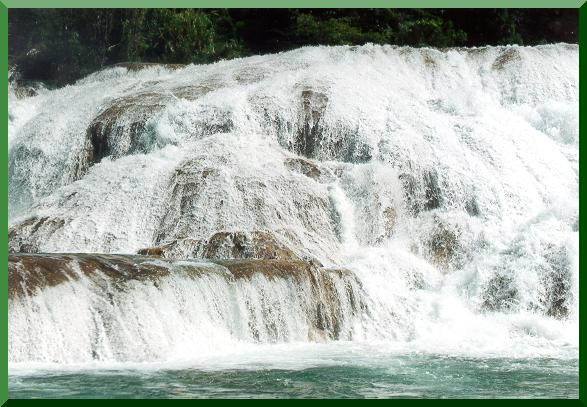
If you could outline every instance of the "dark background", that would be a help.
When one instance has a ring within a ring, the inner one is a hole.
[[[222,59],[282,51],[306,45],[338,45],[367,43],[443,47],[511,44],[530,45],[561,42],[578,43],[578,9],[283,9],[9,9],[9,65],[16,68],[20,81],[39,80],[57,86],[72,82],[106,65],[121,62],[205,63]]]

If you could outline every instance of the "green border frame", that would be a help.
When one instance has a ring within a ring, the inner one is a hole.
[[[4,265],[3,270],[2,278],[0,278],[0,315],[2,315],[0,331],[0,403],[4,404],[8,397],[8,323],[7,319],[8,311],[8,283],[7,279],[8,245],[8,160],[8,83],[7,79],[8,75],[8,11],[4,4],[0,3],[0,71],[7,73],[0,82],[0,121],[2,125],[0,148],[0,154],[2,158],[3,164],[0,171],[0,193],[2,218],[0,219],[2,232],[0,235],[0,264]]]
[[[155,8],[159,7],[176,8],[196,7],[201,8],[474,8],[523,8],[580,8],[585,0],[480,0],[473,2],[465,0],[333,0],[282,0],[278,2],[274,0],[168,0],[164,2],[160,0],[93,0],[87,1],[83,4],[78,0],[2,0],[6,8]]]
[[[188,7],[207,8],[575,8],[579,9],[579,64],[580,68],[579,93],[579,132],[584,134],[587,124],[587,108],[587,103],[581,103],[587,96],[587,84],[584,80],[587,76],[587,33],[587,3],[583,0],[479,0],[475,2],[461,0],[282,0],[278,3],[274,0],[168,0],[164,2],[160,0],[91,0],[81,4],[80,0],[0,0],[0,71],[6,72],[0,82],[0,121],[2,125],[0,133],[0,156],[3,162],[0,168],[0,212],[4,215],[0,220],[0,264],[4,265],[3,277],[0,278],[0,315],[7,316],[8,310],[8,281],[7,277],[8,247],[8,103],[8,8],[152,8],[163,7],[184,8]],[[502,400],[496,402],[504,403],[543,405],[561,404],[587,407],[587,382],[581,385],[581,373],[586,371],[587,362],[582,354],[587,341],[583,331],[587,323],[580,318],[579,323],[580,338],[579,343],[579,400]],[[3,317],[0,321],[0,406],[5,404],[16,405],[38,403],[33,400],[8,400],[8,319]],[[393,400],[394,403],[423,403],[456,404],[471,403],[467,400]],[[79,404],[80,400],[43,400],[43,403],[74,405]],[[587,291],[587,279],[579,278],[579,294]],[[579,237],[579,245],[580,253],[587,252],[587,240]],[[579,194],[585,196],[587,184],[579,183]],[[159,404],[161,400],[142,400],[135,403]],[[495,400],[479,400],[474,402],[486,405],[496,403]],[[99,400],[84,400],[83,403],[96,405],[104,402]],[[248,404],[263,402],[258,400],[241,400],[237,402]],[[579,263],[580,275],[583,271],[585,263],[580,255]],[[579,310],[581,315],[585,307],[585,302],[580,300]],[[280,403],[307,402],[296,400],[279,400]],[[581,179],[586,170],[579,165],[579,176]],[[337,400],[334,402],[348,404],[354,400]],[[583,154],[582,142],[579,146],[580,159]],[[324,400],[307,400],[312,403],[325,402]],[[587,222],[583,216],[580,226]],[[118,403],[126,403],[126,400],[112,401]],[[216,404],[223,400],[210,400]],[[584,205],[580,202],[580,213]],[[269,400],[264,403],[276,401]],[[585,299],[585,295],[579,295]]]

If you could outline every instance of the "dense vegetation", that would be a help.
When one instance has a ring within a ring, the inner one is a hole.
[[[9,9],[9,64],[17,66],[21,79],[47,81],[59,85],[73,81],[106,65],[124,61],[179,63],[202,63],[254,54],[281,51],[305,45],[332,45],[373,43],[436,47],[511,44],[534,44],[556,42],[578,42],[578,10],[538,9],[445,9],[424,10],[416,9],[131,9]]]

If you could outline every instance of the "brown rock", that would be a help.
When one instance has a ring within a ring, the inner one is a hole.
[[[178,98],[182,99],[195,100],[213,90],[213,87],[206,85],[191,85],[176,88],[164,93],[149,91],[125,96],[115,99],[106,105],[97,115],[88,126],[85,146],[80,156],[78,167],[75,171],[74,179],[80,179],[90,166],[101,161],[105,157],[110,156],[117,158],[138,151],[142,151],[150,147],[140,138],[147,130],[146,125],[148,120],[163,109],[167,105]],[[211,124],[208,129],[204,124],[202,131],[210,133],[224,130],[215,124]]]
[[[513,62],[521,59],[520,54],[518,49],[510,47],[506,47],[496,59],[492,65],[492,69],[497,70],[501,70],[505,68],[509,64]]]
[[[285,166],[289,169],[300,173],[310,178],[314,179],[318,179],[322,174],[320,170],[317,165],[307,160],[299,158],[289,158],[284,161]]]
[[[31,217],[9,228],[8,235],[8,249],[9,253],[33,253],[38,252],[41,241],[54,233],[65,225],[65,221],[59,218],[39,217]]]
[[[397,220],[397,214],[394,208],[390,207],[386,207],[383,211],[383,223],[385,235],[387,237],[391,237],[393,234]]]
[[[430,251],[432,255],[432,261],[444,271],[450,270],[455,264],[455,263],[462,251],[460,240],[461,231],[456,227],[452,227],[442,222],[436,218],[435,221],[436,227],[429,239],[428,243]]]
[[[139,255],[144,255],[158,257],[163,257],[164,253],[164,251],[163,247],[148,247],[150,248],[140,249],[138,252]]]
[[[9,301],[17,301],[26,296],[36,295],[48,287],[52,287],[83,279],[106,291],[106,297],[110,298],[118,292],[126,292],[134,281],[144,281],[157,285],[161,280],[177,274],[191,278],[197,278],[214,273],[230,280],[248,280],[260,274],[271,281],[285,279],[305,287],[304,307],[309,329],[308,335],[311,340],[339,339],[343,333],[344,322],[356,313],[366,310],[362,299],[360,284],[353,274],[346,270],[331,270],[318,267],[309,262],[294,260],[219,260],[211,262],[176,262],[169,260],[157,259],[141,256],[90,254],[9,254]],[[263,318],[258,324],[271,324],[275,322],[270,318]],[[262,308],[262,314],[271,310]]]
[[[218,232],[214,234],[207,240],[181,239],[159,246],[139,250],[138,254],[157,256],[171,259],[184,258],[225,259],[253,259],[276,260],[301,260],[295,253],[275,238],[269,231],[254,231],[252,232]]]

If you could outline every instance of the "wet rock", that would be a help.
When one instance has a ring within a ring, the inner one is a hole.
[[[143,255],[157,257],[163,257],[165,253],[165,251],[163,247],[151,247],[147,248],[141,249],[138,252],[139,255]]]
[[[201,154],[180,164],[172,176],[167,189],[166,206],[156,230],[152,245],[157,246],[173,244],[173,256],[190,256],[205,257],[212,256],[212,247],[222,251],[216,258],[238,258],[246,256],[266,258],[271,250],[281,257],[285,254],[282,245],[297,255],[308,255],[328,260],[338,244],[335,233],[335,225],[332,216],[335,212],[330,205],[329,196],[321,190],[313,187],[307,178],[290,174],[281,166],[282,160],[274,162],[280,168],[260,174],[255,170],[246,167],[239,173],[235,173],[227,180],[225,168],[230,168],[237,159],[229,155],[213,156],[206,151]],[[322,243],[314,246],[307,244],[308,239]],[[262,253],[255,252],[260,245],[265,246]],[[220,232],[229,232],[230,235],[212,236]],[[235,229],[235,224],[243,225],[242,229]],[[236,214],[246,214],[237,219]],[[326,245],[330,246],[327,251],[322,248]],[[241,244],[245,245],[244,249],[238,249]],[[270,233],[273,237],[267,236],[264,232]]]
[[[434,228],[427,242],[431,257],[432,262],[446,272],[455,267],[459,268],[463,249],[460,239],[461,231],[457,226],[450,225],[434,216]]]
[[[492,69],[497,70],[502,70],[509,64],[513,62],[521,60],[520,54],[519,50],[513,47],[506,47],[500,54],[496,59],[492,65]]]
[[[437,63],[435,59],[437,55],[437,51],[436,50],[426,49],[422,49],[422,58],[424,63],[428,68],[432,68],[433,69],[437,67]]]
[[[398,176],[401,183],[407,207],[410,211],[412,215],[417,215],[420,210],[419,205],[417,199],[417,190],[418,186],[416,180],[414,176],[408,173],[403,173]]]
[[[14,96],[18,99],[32,97],[37,96],[40,90],[46,89],[46,84],[40,81],[35,81],[23,79],[20,71],[18,65],[9,66],[8,75],[8,80],[9,84]]]
[[[38,95],[40,90],[45,89],[43,84],[39,82],[20,82],[20,81],[13,84],[13,91],[15,96],[19,99],[33,97]]]
[[[492,276],[486,284],[483,290],[481,307],[485,310],[493,312],[506,312],[515,310],[519,303],[518,297],[519,293],[515,280],[510,276],[504,273],[497,273],[493,276]]]
[[[473,197],[466,201],[465,205],[465,209],[467,213],[471,216],[479,216],[479,212],[480,213],[477,201],[474,197]]]
[[[429,211],[440,208],[443,200],[442,195],[442,191],[438,175],[435,170],[422,171],[421,177],[417,177],[409,173],[403,173],[398,176],[402,185],[407,206],[410,211],[414,216],[423,211]]]
[[[33,295],[37,290],[58,285],[75,278],[75,274],[71,268],[67,267],[63,267],[63,259],[51,256],[35,256],[31,255],[27,256],[9,254],[8,265],[8,286],[9,298],[25,295]]]
[[[342,137],[341,141],[334,143],[334,147],[335,151],[342,150],[342,161],[354,163],[365,163],[371,161],[373,152],[373,148],[369,145],[361,141],[359,132],[356,130],[345,134],[341,131]]]
[[[343,321],[344,309],[351,309],[353,313],[363,312],[366,310],[366,306],[362,300],[360,290],[357,290],[358,281],[350,271],[343,269],[331,269],[324,273],[313,273],[320,300],[316,309],[316,317],[314,326],[318,328],[319,332],[327,332],[332,339],[340,339],[343,328]],[[340,292],[336,285],[339,281],[344,281],[344,293]]]
[[[423,274],[419,271],[414,270],[410,270],[405,272],[405,276],[408,287],[412,290],[416,290],[425,289],[427,286],[426,280]]]
[[[153,247],[140,250],[138,254],[157,256],[167,258],[194,258],[217,259],[244,259],[287,260],[301,260],[290,249],[276,239],[271,233],[264,231],[254,231],[252,232],[217,232],[208,239],[204,240],[186,239],[180,239],[157,247]]]
[[[325,343],[326,343],[329,338],[328,332],[324,331],[323,329],[315,328],[314,329],[310,329],[308,333],[308,341],[312,342]]]
[[[299,158],[289,158],[284,161],[285,166],[289,169],[293,171],[298,172],[310,178],[318,180],[322,174],[321,170],[319,169],[317,165],[307,160]]]
[[[164,242],[176,241],[189,235],[191,230],[192,225],[191,216],[193,208],[197,206],[198,200],[202,198],[202,193],[211,183],[218,182],[219,170],[212,168],[203,165],[201,159],[197,158],[185,162],[179,167],[175,171],[170,182],[170,194],[168,199],[167,208],[161,221],[158,233],[155,240],[156,245],[168,244]]]
[[[568,252],[564,246],[548,245],[545,249],[543,254],[545,261],[540,270],[540,276],[543,287],[543,291],[540,297],[540,301],[546,315],[559,319],[567,318],[572,306],[572,296],[571,292],[572,288],[572,280],[571,263]]]
[[[385,237],[390,237],[393,235],[397,220],[397,214],[394,208],[390,207],[386,207],[382,212],[383,218],[383,225],[384,229]]]
[[[424,189],[425,199],[423,204],[424,210],[431,210],[439,208],[442,202],[442,196],[438,178],[436,171],[428,171],[423,174]]]
[[[219,264],[227,268],[235,278],[251,278],[256,273],[260,273],[270,279],[286,278],[291,277],[298,279],[307,277],[309,272],[314,270],[313,266],[307,262],[296,260],[257,260],[253,261],[247,260],[242,260],[228,259],[226,260],[215,260],[214,263]]]
[[[88,143],[81,161],[88,166],[101,161],[106,156],[118,157],[140,149],[140,135],[145,131],[147,120],[163,108],[168,97],[154,92],[148,92],[116,99],[98,114],[88,127],[87,134]]]
[[[304,89],[301,93],[301,104],[299,121],[291,144],[287,146],[290,151],[311,159],[328,160],[337,160],[345,162],[361,163],[370,161],[372,157],[372,147],[362,142],[358,129],[349,127],[343,123],[324,125],[324,118],[325,112],[328,106],[328,97],[325,93],[311,89]]]
[[[316,158],[316,147],[322,137],[321,120],[327,106],[328,100],[327,96],[323,93],[309,89],[306,89],[301,92],[301,102],[302,106],[301,113],[301,122],[293,147],[293,151],[298,154],[311,158]]]
[[[178,99],[195,100],[212,91],[213,87],[206,85],[192,85],[179,87],[163,93],[155,92],[143,92],[115,99],[106,105],[92,121],[87,130],[86,143],[79,160],[78,178],[82,176],[89,167],[107,157],[118,158],[125,155],[140,152],[147,152],[159,145],[148,125],[149,119],[160,112],[164,107]],[[211,134],[227,131],[232,125],[231,121],[204,120],[201,124],[200,133],[205,134]],[[216,118],[216,114],[211,115]]]
[[[33,295],[37,292],[47,287],[51,287],[84,277],[108,278],[118,285],[121,281],[150,279],[169,275],[169,269],[129,256],[114,255],[72,254],[10,254],[8,263],[9,285],[9,298],[26,295]]]
[[[298,258],[289,248],[277,241],[273,235],[267,232],[259,231],[250,233],[234,232],[233,233],[221,232],[214,235],[206,242],[204,253],[205,258],[229,258],[225,254],[230,253],[232,258],[278,259],[281,260],[297,260]]]
[[[309,330],[307,335],[315,340],[350,338],[348,322],[354,315],[367,310],[363,302],[360,283],[350,271],[342,269],[328,269],[317,267],[309,262],[297,260],[220,260],[206,262],[186,261],[177,262],[141,256],[90,254],[11,254],[9,258],[9,301],[18,301],[24,297],[36,295],[47,288],[82,280],[84,284],[93,284],[104,291],[107,297],[116,297],[117,293],[126,291],[138,281],[157,286],[165,279],[177,276],[194,279],[213,274],[234,282],[241,281],[252,281],[261,276],[271,282],[285,280],[295,283],[304,294],[303,307]],[[260,341],[259,326],[264,326],[263,332],[270,332],[270,339],[280,338],[280,330],[273,315],[274,310],[261,303],[261,309],[252,310],[249,315],[254,318],[261,314],[262,320],[249,321],[252,335]]]
[[[50,236],[65,225],[65,221],[59,218],[39,217],[31,217],[9,228],[8,235],[8,249],[9,253],[35,253],[39,251],[39,247],[43,242],[47,236]]]

